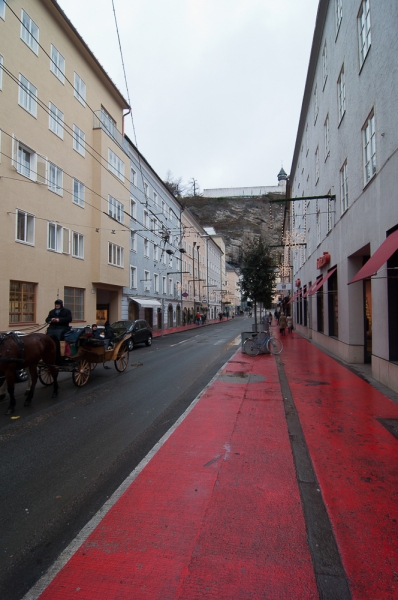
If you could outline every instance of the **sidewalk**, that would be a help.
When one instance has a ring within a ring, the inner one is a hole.
[[[397,463],[398,440],[392,434],[379,419],[398,419],[398,406],[377,390],[295,333],[283,337],[284,350],[280,357],[264,355],[249,358],[239,349],[180,421],[122,487],[54,567],[53,571],[24,597],[44,600],[181,599],[213,598],[217,600],[290,599],[345,598],[383,600],[398,598]],[[311,482],[296,477],[301,467],[293,462],[291,439],[299,436],[289,430],[290,414],[296,410],[317,480],[315,490],[326,507],[351,594],[344,589],[344,577],[336,576],[326,556],[319,562],[311,532],[318,526],[316,514],[312,524],[302,489]]]

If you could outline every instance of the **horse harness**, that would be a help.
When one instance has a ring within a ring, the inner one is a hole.
[[[24,344],[18,335],[13,332],[7,333],[0,333],[0,362],[12,362],[19,363],[17,362],[23,363],[25,359],[24,358]],[[6,351],[6,356],[2,356],[2,351],[1,353],[3,342],[7,340],[7,339],[11,339],[17,344],[19,357],[10,357],[10,351],[8,348]]]

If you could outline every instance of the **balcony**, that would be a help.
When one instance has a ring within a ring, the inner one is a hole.
[[[93,129],[101,129],[124,151],[124,139],[122,134],[117,129],[113,120],[102,110],[97,110],[99,111],[94,111],[93,116],[94,121],[93,125]]]

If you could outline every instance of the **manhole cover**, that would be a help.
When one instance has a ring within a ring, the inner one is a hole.
[[[398,439],[398,419],[377,419],[390,433]]]

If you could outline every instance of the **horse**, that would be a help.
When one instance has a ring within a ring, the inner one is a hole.
[[[37,333],[33,333],[23,337],[19,337],[14,333],[0,334],[0,374],[4,374],[7,384],[7,388],[10,398],[10,403],[5,414],[12,415],[15,411],[16,400],[14,395],[15,377],[15,372],[16,368],[26,368],[29,370],[31,385],[27,393],[24,406],[31,406],[35,388],[38,379],[37,368],[38,363],[42,361],[47,365],[54,381],[52,398],[56,398],[58,394],[58,369],[56,365],[57,354],[55,341],[46,334]]]

